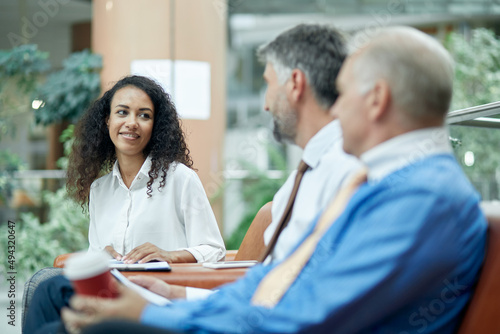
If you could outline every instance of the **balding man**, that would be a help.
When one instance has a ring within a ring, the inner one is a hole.
[[[103,317],[125,317],[142,323],[105,322],[89,328],[83,333],[166,333],[166,329],[177,332],[232,333],[258,332],[263,333],[454,333],[459,323],[461,314],[471,295],[485,251],[486,221],[479,207],[479,197],[464,175],[452,154],[444,121],[452,92],[452,61],[440,44],[427,35],[410,28],[390,28],[381,30],[374,38],[351,55],[341,70],[337,83],[340,95],[332,111],[340,120],[345,138],[343,144],[345,151],[359,157],[367,167],[368,172],[355,178],[356,182],[348,185],[316,220],[308,234],[284,261],[265,266],[260,265],[251,269],[243,279],[224,287],[205,301],[176,303],[167,307],[152,306],[129,290],[124,290],[120,298],[111,301],[77,298],[73,299],[73,307],[80,312],[64,311],[63,318],[68,328],[77,328]]]

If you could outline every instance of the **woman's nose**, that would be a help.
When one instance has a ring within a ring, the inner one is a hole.
[[[128,116],[125,125],[126,126],[129,128],[133,128],[133,129],[137,128],[138,123],[137,122],[136,118],[132,116]]]

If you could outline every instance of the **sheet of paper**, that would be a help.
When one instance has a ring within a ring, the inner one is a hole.
[[[248,260],[250,261],[233,261],[221,262],[203,263],[203,267],[205,267],[213,269],[236,268],[242,268],[251,267],[258,263],[258,261]]]
[[[111,272],[115,278],[116,278],[123,284],[127,287],[137,292],[144,298],[151,303],[161,306],[173,303],[170,300],[152,292],[134,283],[129,280],[122,274],[116,269],[112,269]]]

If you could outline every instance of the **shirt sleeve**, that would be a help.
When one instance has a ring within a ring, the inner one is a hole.
[[[188,251],[196,258],[197,262],[215,262],[221,260],[225,255],[225,246],[213,212],[200,180],[194,172],[190,171],[191,172],[185,181],[183,186],[180,204],[184,219],[187,242],[189,246],[181,249]]]
[[[427,295],[436,298],[439,294],[440,285],[451,277],[457,278],[459,286],[465,286],[461,302],[466,301],[484,253],[485,225],[477,207],[477,203],[463,203],[459,211],[457,206],[451,208],[449,202],[428,192],[409,193],[389,193],[384,196],[369,196],[355,204],[350,203],[346,211],[332,226],[321,240],[313,255],[295,282],[282,299],[272,310],[251,305],[250,300],[260,281],[275,265],[264,266],[259,265],[251,269],[244,278],[224,287],[204,301],[174,303],[169,307],[147,306],[142,315],[142,322],[176,331],[199,331],[211,333],[245,333],[249,332],[270,333],[292,333],[307,329],[311,332],[322,332],[335,327],[335,333],[357,333],[372,328],[393,313],[405,308],[413,301]],[[405,316],[403,325],[397,328],[411,328]],[[461,259],[469,260],[461,265]]]
[[[205,299],[212,294],[217,292],[217,290],[213,290],[205,289],[190,287],[186,287],[186,300],[190,301],[197,300]]]

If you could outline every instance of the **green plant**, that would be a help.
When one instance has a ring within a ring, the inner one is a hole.
[[[102,67],[102,57],[96,54],[92,54],[87,50],[83,51],[74,53],[64,61],[62,70],[51,73],[37,91],[37,98],[44,102],[35,113],[35,118],[36,122],[46,125],[63,121],[77,121],[87,106],[98,97],[100,92],[100,71]]]
[[[75,128],[74,124],[70,124],[62,133],[60,137],[60,141],[63,143],[64,151],[64,156],[58,159],[57,164],[59,168],[66,170],[68,165],[68,157],[71,151],[71,148],[74,141],[74,128]]]
[[[30,97],[36,89],[37,85],[42,74],[46,72],[50,67],[48,60],[48,53],[39,51],[36,45],[23,45],[9,50],[0,50],[0,138],[13,130],[11,118],[21,112],[28,112],[30,109]]]
[[[31,93],[35,88],[40,75],[48,70],[50,66],[48,60],[48,52],[39,51],[37,45],[22,45],[9,50],[0,50],[0,87],[3,87],[8,80],[13,80],[16,84],[17,88],[23,93]]]
[[[470,39],[456,32],[448,34],[445,45],[452,55],[455,61],[455,69],[454,92],[452,103],[452,109],[454,110],[492,102],[496,101],[500,95],[500,41],[493,31],[483,28],[471,30]]]
[[[68,197],[65,187],[54,192],[43,192],[43,200],[49,208],[48,220],[42,223],[33,213],[24,213],[16,223],[16,269],[21,279],[25,279],[41,268],[51,266],[55,256],[65,253],[72,252],[88,248],[88,241],[87,237],[89,221],[87,213],[82,211],[81,206]],[[73,134],[74,126],[70,125],[63,133],[60,139],[64,144],[66,156],[58,161],[63,165],[67,165],[67,157],[70,153],[74,138]],[[0,243],[0,258],[6,258],[7,240],[5,237]],[[0,228],[0,235],[7,235],[7,226],[3,224]],[[6,271],[8,263],[0,263],[0,271]]]
[[[42,85],[38,85],[38,75],[43,67],[39,61],[48,55],[37,53],[36,45],[13,50],[9,54],[0,52],[0,78],[10,78],[7,85],[0,79],[0,107],[4,106],[11,91],[15,91],[26,100],[33,91],[43,103],[35,113],[36,121],[45,125],[65,120],[69,121],[76,120],[82,112],[100,93],[100,78],[98,73],[102,66],[100,56],[91,54],[87,51],[74,54],[64,61],[64,67],[61,71],[53,72]],[[52,265],[54,258],[60,254],[80,250],[88,247],[87,234],[89,219],[78,204],[68,197],[66,189],[62,188],[53,193],[48,191],[43,194],[43,201],[48,204],[49,212],[47,222],[42,222],[32,213],[21,214],[15,225],[16,237],[16,269],[20,279],[26,278],[40,268]],[[13,155],[0,152],[0,191],[8,192],[13,187],[2,180],[13,180],[10,176],[19,164]],[[69,127],[63,134],[61,139],[64,143],[66,156],[68,155],[73,137],[73,127]],[[7,240],[5,237],[0,243],[0,258],[6,258]],[[7,235],[7,224],[0,225],[0,234]],[[7,272],[7,263],[0,263],[0,271]],[[60,163],[63,168],[67,165],[67,159],[63,158]],[[37,66],[31,65],[32,58],[37,60]],[[4,119],[6,117],[0,117],[0,127]],[[39,68],[39,72],[29,68]]]
[[[19,221],[15,222],[16,250],[15,254],[16,260],[16,270],[20,280],[26,279],[42,267],[52,266],[52,262],[56,256],[65,253],[72,252],[88,248],[87,234],[89,221],[87,215],[83,213],[81,207],[67,196],[65,188],[61,188],[54,193],[50,192],[44,193],[44,200],[48,203],[50,210],[48,221],[43,223],[32,213],[22,214]],[[0,243],[0,258],[7,259],[7,238],[1,238]],[[1,261],[0,266],[0,271],[9,272],[7,261]],[[8,235],[6,223],[0,227],[0,235]]]
[[[250,225],[261,207],[268,202],[272,200],[275,194],[286,180],[288,173],[285,172],[287,167],[286,159],[283,153],[275,147],[269,145],[267,148],[271,165],[275,166],[276,170],[284,171],[282,175],[279,179],[273,179],[268,176],[265,171],[258,168],[252,163],[245,161],[240,162],[243,168],[249,171],[249,175],[243,180],[242,195],[245,205],[245,213],[241,221],[236,229],[226,241],[226,249],[238,249]]]

